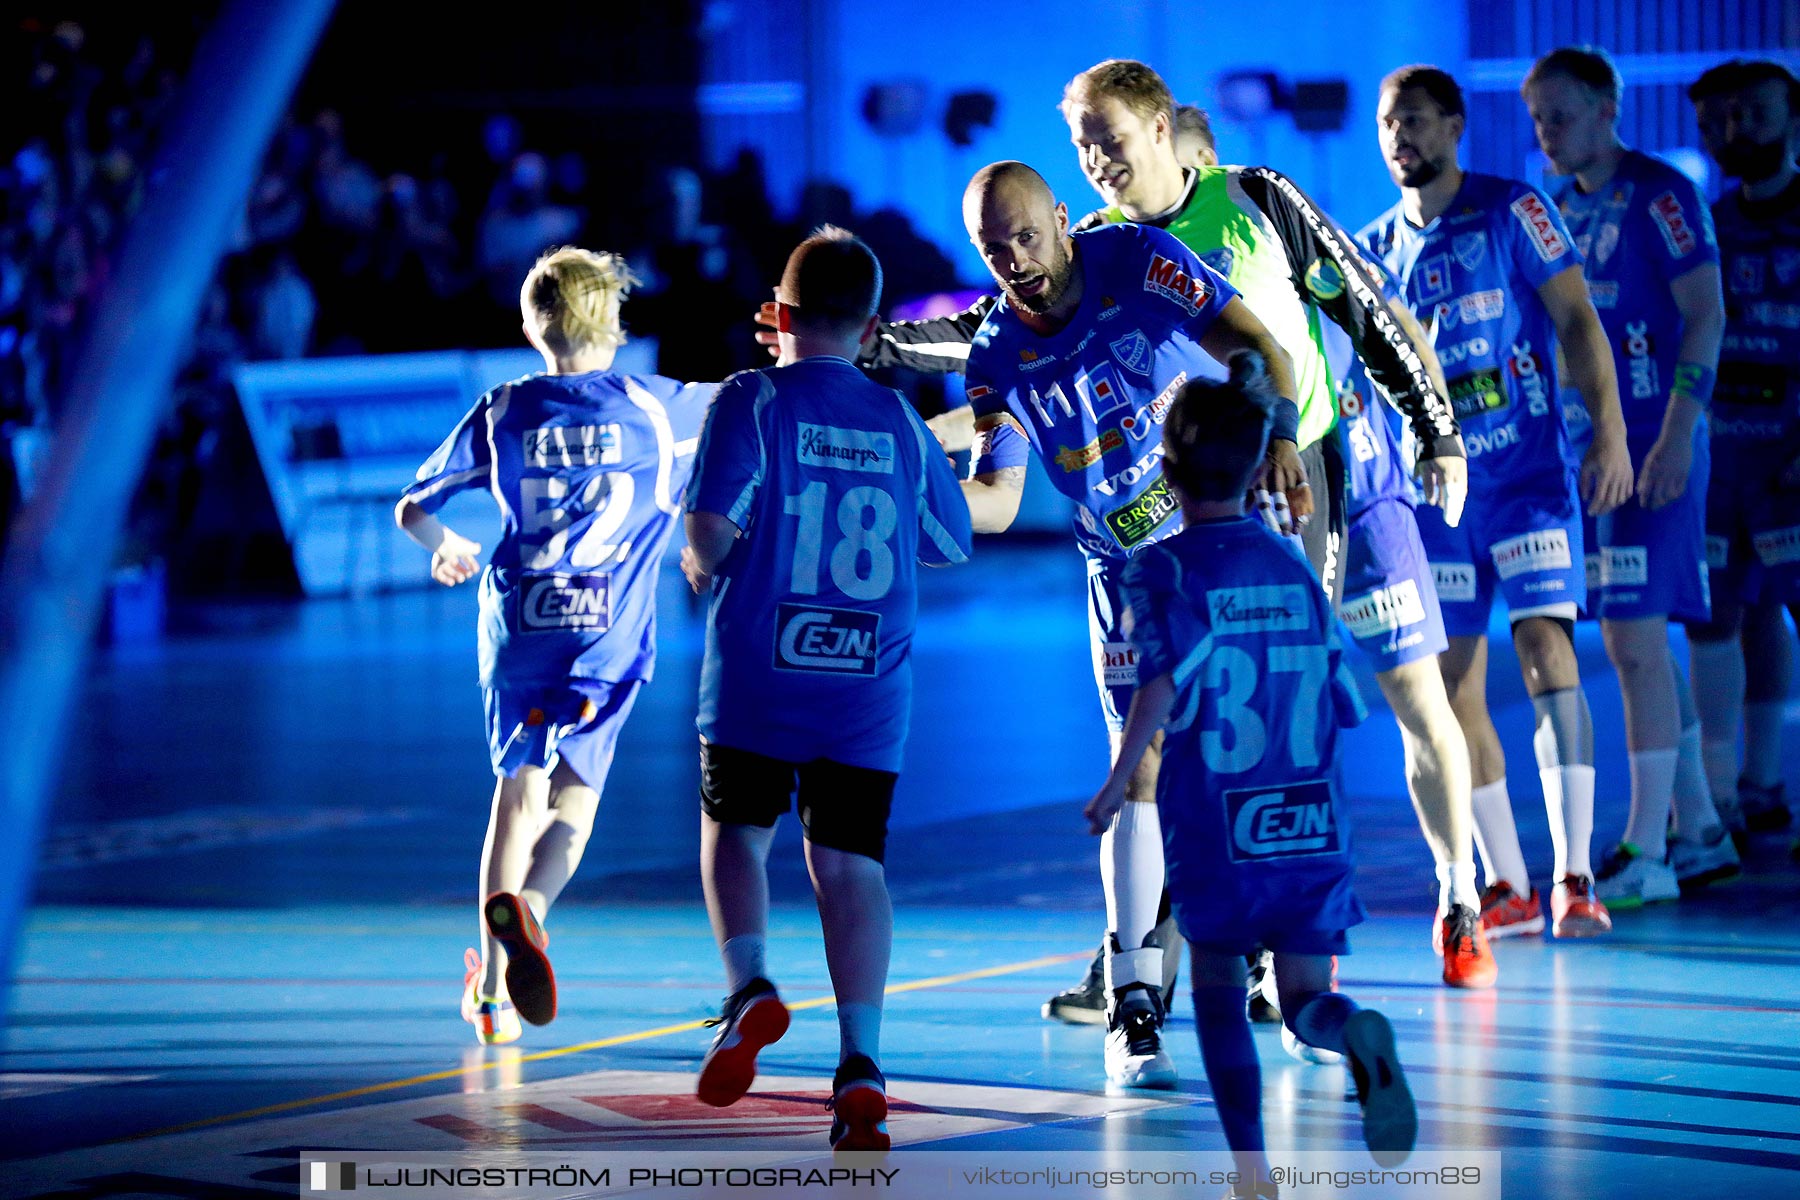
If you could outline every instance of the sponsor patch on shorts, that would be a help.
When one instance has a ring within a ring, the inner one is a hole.
[[[1706,565],[1709,569],[1724,570],[1729,564],[1729,539],[1722,536],[1708,535],[1705,540]]]
[[[1532,572],[1566,570],[1572,566],[1572,555],[1567,532],[1563,529],[1547,529],[1532,532],[1503,540],[1493,545],[1490,552],[1498,577],[1508,579]]]
[[[1605,547],[1598,556],[1589,556],[1590,562],[1599,557],[1599,586],[1611,588],[1622,587],[1642,587],[1648,584],[1648,549],[1642,546]]]
[[[1477,596],[1477,576],[1475,566],[1470,563],[1446,563],[1432,562],[1431,566],[1436,590],[1441,601],[1473,603]]]
[[[518,626],[522,632],[539,632],[576,629],[602,631],[610,627],[611,607],[610,576],[602,574],[578,575],[529,573],[522,577],[518,590],[519,615]]]
[[[1339,853],[1341,845],[1338,816],[1330,783],[1324,780],[1292,784],[1228,790],[1223,795],[1228,832],[1227,846],[1230,860],[1240,863]]]
[[[1788,527],[1756,533],[1753,537],[1753,545],[1760,561],[1767,566],[1777,566],[1800,561],[1800,527]]]
[[[820,606],[778,603],[773,660],[774,669],[841,675],[873,676],[877,673],[879,627],[881,614]]]
[[[802,422],[797,424],[799,437],[797,459],[802,465],[883,474],[893,474],[895,458],[895,439],[891,433],[813,424]]]
[[[1106,642],[1100,646],[1102,685],[1108,687],[1136,687],[1139,675],[1136,650],[1129,642]]]
[[[615,423],[595,426],[546,426],[525,431],[523,435],[523,457],[526,467],[542,469],[577,468],[620,464],[623,460],[622,427]]]
[[[1345,601],[1342,606],[1341,617],[1354,636],[1360,639],[1369,639],[1383,636],[1425,619],[1425,613],[1416,581],[1410,578]]]

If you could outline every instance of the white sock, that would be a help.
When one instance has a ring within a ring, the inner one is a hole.
[[[1683,728],[1678,745],[1678,755],[1672,802],[1675,819],[1674,826],[1677,836],[1692,842],[1704,841],[1710,830],[1720,823],[1702,764],[1704,758],[1700,727],[1697,721]]]
[[[1739,769],[1738,745],[1735,740],[1721,741],[1703,741],[1701,748],[1704,770],[1709,792],[1717,804],[1722,800],[1736,800]]]
[[[765,953],[766,937],[760,934],[744,934],[727,940],[720,949],[726,970],[728,991],[734,993],[758,977],[766,978]]]
[[[1157,806],[1154,802],[1127,801],[1102,839],[1101,852],[1102,883],[1106,899],[1109,930],[1117,937],[1121,950],[1137,950],[1155,926],[1164,882],[1164,851]]]
[[[1745,750],[1743,775],[1749,782],[1768,787],[1781,781],[1782,741],[1784,717],[1782,701],[1747,703],[1744,708]]]
[[[1588,766],[1574,765],[1540,768],[1539,774],[1544,793],[1555,853],[1554,879],[1558,882],[1567,874],[1591,876],[1590,846],[1592,833],[1595,784],[1595,768]]]
[[[1462,905],[1480,913],[1480,895],[1476,887],[1476,868],[1472,860],[1436,864],[1436,874],[1440,886],[1439,915],[1446,914],[1453,905]]]
[[[1659,862],[1666,850],[1666,835],[1673,799],[1673,792],[1679,754],[1678,748],[1632,751],[1628,754],[1631,782],[1631,807],[1624,840],[1634,845],[1646,857]]]
[[[871,1060],[879,1061],[879,1040],[883,1011],[881,1005],[853,1002],[838,1005],[837,1009],[840,1032],[840,1063],[855,1054],[867,1055]]]
[[[1530,882],[1508,794],[1506,782],[1504,778],[1493,783],[1472,787],[1471,806],[1474,819],[1474,839],[1483,864],[1485,879],[1489,887],[1504,881],[1522,898],[1530,896]]]
[[[1145,984],[1160,991],[1163,984],[1163,949],[1156,947],[1146,947],[1135,950],[1107,954],[1104,966],[1104,982],[1109,999],[1116,989],[1134,983]]]

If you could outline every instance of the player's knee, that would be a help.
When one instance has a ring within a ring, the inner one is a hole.
[[[1515,649],[1535,695],[1539,690],[1573,687],[1578,680],[1578,668],[1574,651],[1572,619],[1562,617],[1532,616],[1516,622],[1512,629]]]

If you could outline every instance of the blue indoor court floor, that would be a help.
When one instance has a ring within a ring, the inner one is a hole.
[[[836,1032],[816,923],[793,829],[777,845],[770,967],[796,1017],[744,1104],[717,1112],[691,1100],[691,1081],[724,985],[699,894],[692,706],[701,643],[697,612],[671,572],[664,581],[661,667],[626,731],[586,863],[548,923],[562,993],[560,1017],[512,1047],[480,1049],[456,1011],[490,784],[473,673],[473,589],[181,611],[162,641],[97,653],[52,810],[0,1047],[0,1196],[180,1196],[201,1200],[294,1195],[301,1151],[743,1149],[809,1159],[824,1149]],[[1069,548],[986,544],[970,568],[928,574],[917,648],[919,696],[888,862],[898,924],[883,1045],[897,1157],[915,1150],[1144,1153],[1224,1149],[1183,996],[1168,1029],[1182,1084],[1174,1093],[1107,1093],[1098,1030],[1044,1023],[1038,1004],[1079,976],[1103,923],[1094,842],[1077,814],[1104,771],[1076,559]],[[1486,994],[1445,990],[1429,947],[1432,865],[1401,787],[1398,738],[1371,683],[1372,720],[1351,737],[1349,780],[1369,923],[1355,931],[1340,986],[1392,1018],[1420,1111],[1421,1149],[1499,1151],[1506,1197],[1800,1196],[1800,877],[1781,834],[1757,841],[1742,881],[1678,903],[1620,915],[1611,937],[1573,944],[1534,939],[1499,943],[1500,985]],[[1259,1028],[1267,1129],[1275,1151],[1360,1148],[1343,1069],[1290,1061],[1273,1028]],[[1543,884],[1551,852],[1529,746],[1529,709],[1509,650],[1496,643],[1493,692],[1529,862]],[[1594,631],[1578,635],[1602,748],[1595,854],[1622,830],[1628,796],[1618,700]]]

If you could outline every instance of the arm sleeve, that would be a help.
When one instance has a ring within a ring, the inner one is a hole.
[[[402,494],[428,513],[436,513],[456,492],[488,485],[492,464],[487,426],[490,397],[484,394],[461,419],[451,433],[418,470],[415,481]]]
[[[968,561],[972,550],[971,513],[948,460],[918,414],[904,398],[899,398],[918,443],[922,467],[917,509],[920,531],[918,558],[920,562],[935,565],[957,564]]]
[[[1297,185],[1279,173],[1266,168],[1252,168],[1241,173],[1242,188],[1270,220],[1287,252],[1293,284],[1303,302],[1317,307],[1347,334],[1372,379],[1386,391],[1414,429],[1422,457],[1462,456],[1452,407],[1432,382],[1416,349],[1389,309],[1383,278],[1345,233]]]
[[[874,337],[858,356],[857,365],[867,368],[900,366],[925,373],[960,373],[964,370],[970,343],[996,301],[993,296],[983,296],[961,313],[918,321],[878,323]]]
[[[967,392],[976,423],[975,438],[971,449],[970,470],[971,478],[1009,468],[1028,466],[1030,444],[1002,402],[1004,397],[976,364],[968,375]]]
[[[706,511],[722,515],[742,529],[748,527],[748,516],[763,478],[765,466],[764,442],[758,416],[774,389],[763,373],[752,371],[735,375],[721,386],[700,435],[696,461],[685,499],[686,512]]]

